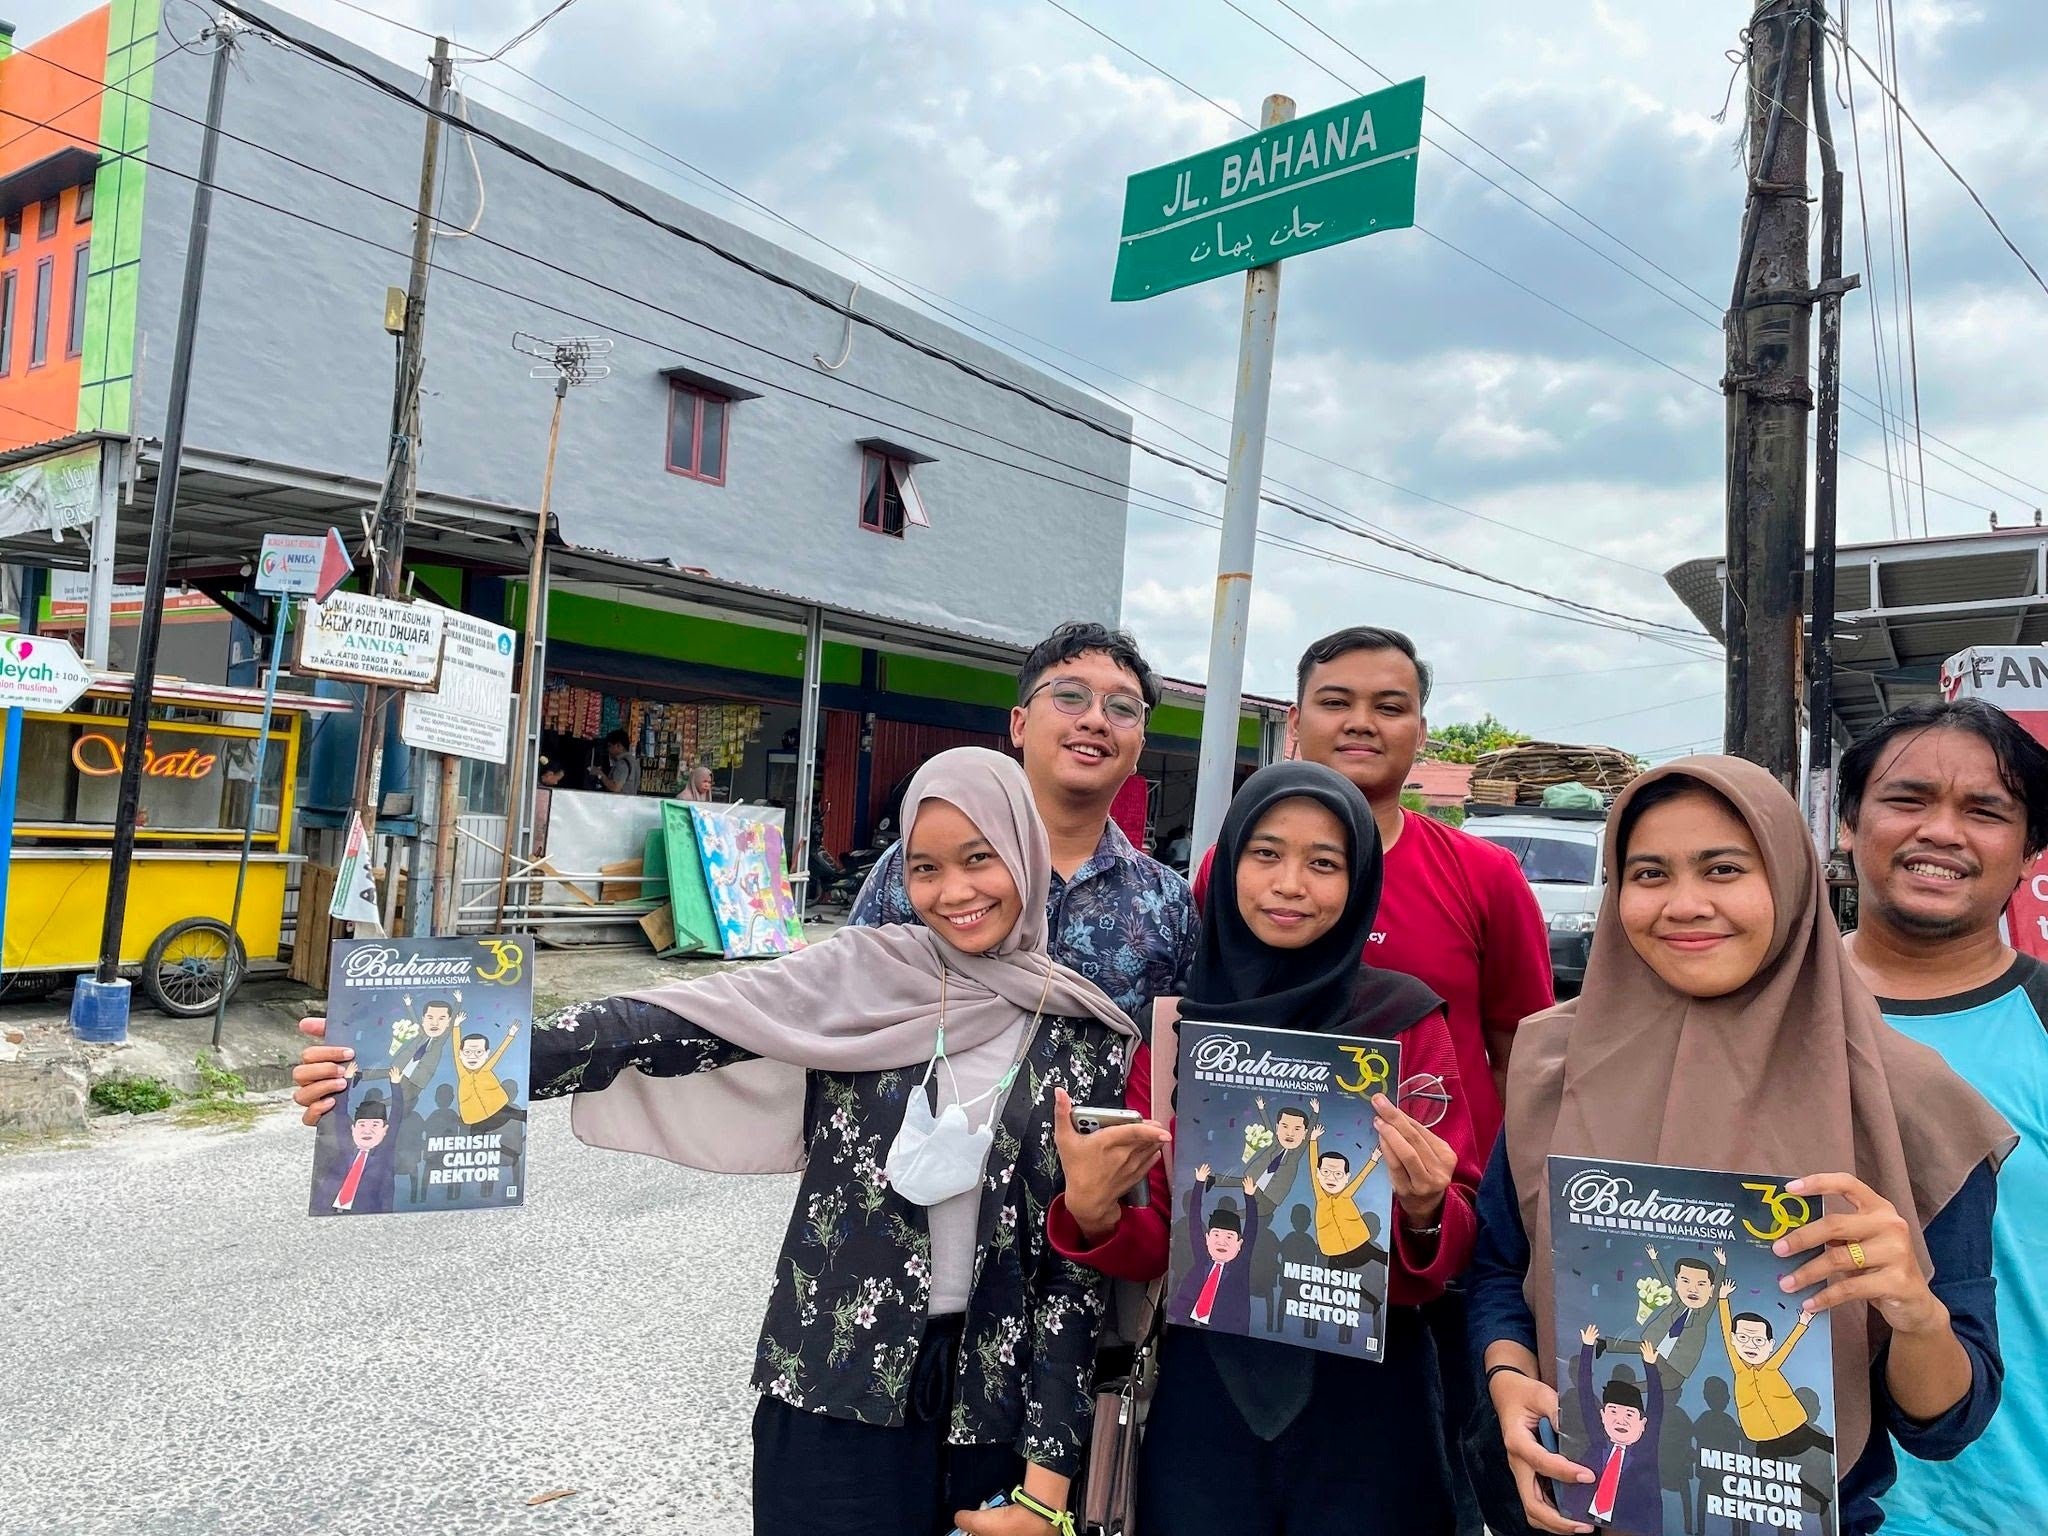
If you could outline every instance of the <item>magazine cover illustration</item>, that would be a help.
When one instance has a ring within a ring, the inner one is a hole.
[[[1548,1159],[1560,1396],[1561,1453],[1595,1473],[1596,1482],[1553,1489],[1564,1515],[1622,1536],[1691,1536],[1699,1532],[1784,1531],[1830,1536],[1838,1529],[1830,1312],[1802,1317],[1803,1294],[1784,1295],[1778,1282],[1812,1255],[1780,1260],[1770,1249],[1776,1239],[1822,1215],[1822,1203],[1784,1193],[1790,1175],[1715,1172],[1551,1155]]]
[[[1399,1084],[1399,1045],[1390,1041],[1183,1020],[1179,1024],[1173,1218],[1168,1318],[1173,1323],[1379,1360],[1383,1351],[1393,1185],[1382,1161],[1370,1098]]]
[[[514,1206],[523,1202],[532,985],[528,936],[476,938],[338,940],[331,947],[326,1041],[356,1051],[347,1087],[317,1124],[310,1212],[315,1217]]]

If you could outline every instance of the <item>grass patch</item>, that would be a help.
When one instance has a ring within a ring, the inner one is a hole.
[[[534,1014],[540,1016],[558,1012],[571,1006],[575,999],[566,995],[549,992],[535,992],[532,1005]]]
[[[93,1084],[88,1098],[97,1112],[104,1114],[145,1114],[160,1111],[171,1106],[176,1097],[172,1089],[156,1078],[109,1078]]]
[[[262,1108],[247,1101],[245,1079],[202,1052],[194,1060],[200,1088],[177,1109],[174,1119],[180,1126],[204,1126],[230,1130],[245,1129],[259,1117]]]
[[[248,1129],[263,1113],[262,1106],[242,1100],[198,1098],[179,1105],[172,1118],[176,1124],[186,1127],[207,1127],[230,1130]]]

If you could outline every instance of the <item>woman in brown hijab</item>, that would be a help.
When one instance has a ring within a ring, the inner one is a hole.
[[[1832,1308],[1840,1533],[1861,1536],[1881,1523],[1880,1498],[1896,1476],[1892,1443],[1925,1460],[1953,1456],[1979,1434],[1997,1407],[2001,1378],[1989,1264],[1996,1167],[2016,1140],[2002,1120],[1931,1052],[1891,1030],[1848,964],[1826,903],[1817,855],[1795,802],[1763,769],[1734,758],[1685,758],[1640,777],[1615,806],[1607,855],[1609,884],[1581,997],[1523,1023],[1510,1068],[1506,1127],[1481,1189],[1479,1247],[1469,1281],[1472,1328],[1514,1483],[1492,1521],[1501,1530],[1518,1497],[1526,1524],[1547,1533],[1593,1530],[1559,1513],[1541,1482],[1591,1484],[1595,1473],[1541,1447],[1538,1425],[1558,1418],[1559,1349],[1555,1333],[1546,1156],[1555,1153],[1703,1169],[1800,1171],[1789,1191],[1825,1199],[1827,1214],[1777,1244],[1780,1257],[1803,1261],[1783,1287],[1804,1294],[1803,1316]]]

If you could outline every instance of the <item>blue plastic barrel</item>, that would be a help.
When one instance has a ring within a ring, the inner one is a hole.
[[[104,984],[89,976],[81,976],[76,983],[71,1003],[70,1022],[75,1037],[82,1042],[118,1044],[126,1043],[132,984],[123,977]]]

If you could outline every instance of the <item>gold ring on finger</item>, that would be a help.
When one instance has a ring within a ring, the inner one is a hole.
[[[1845,1245],[1848,1255],[1856,1269],[1861,1270],[1867,1267],[1868,1262],[1866,1254],[1860,1242],[1851,1241]]]

